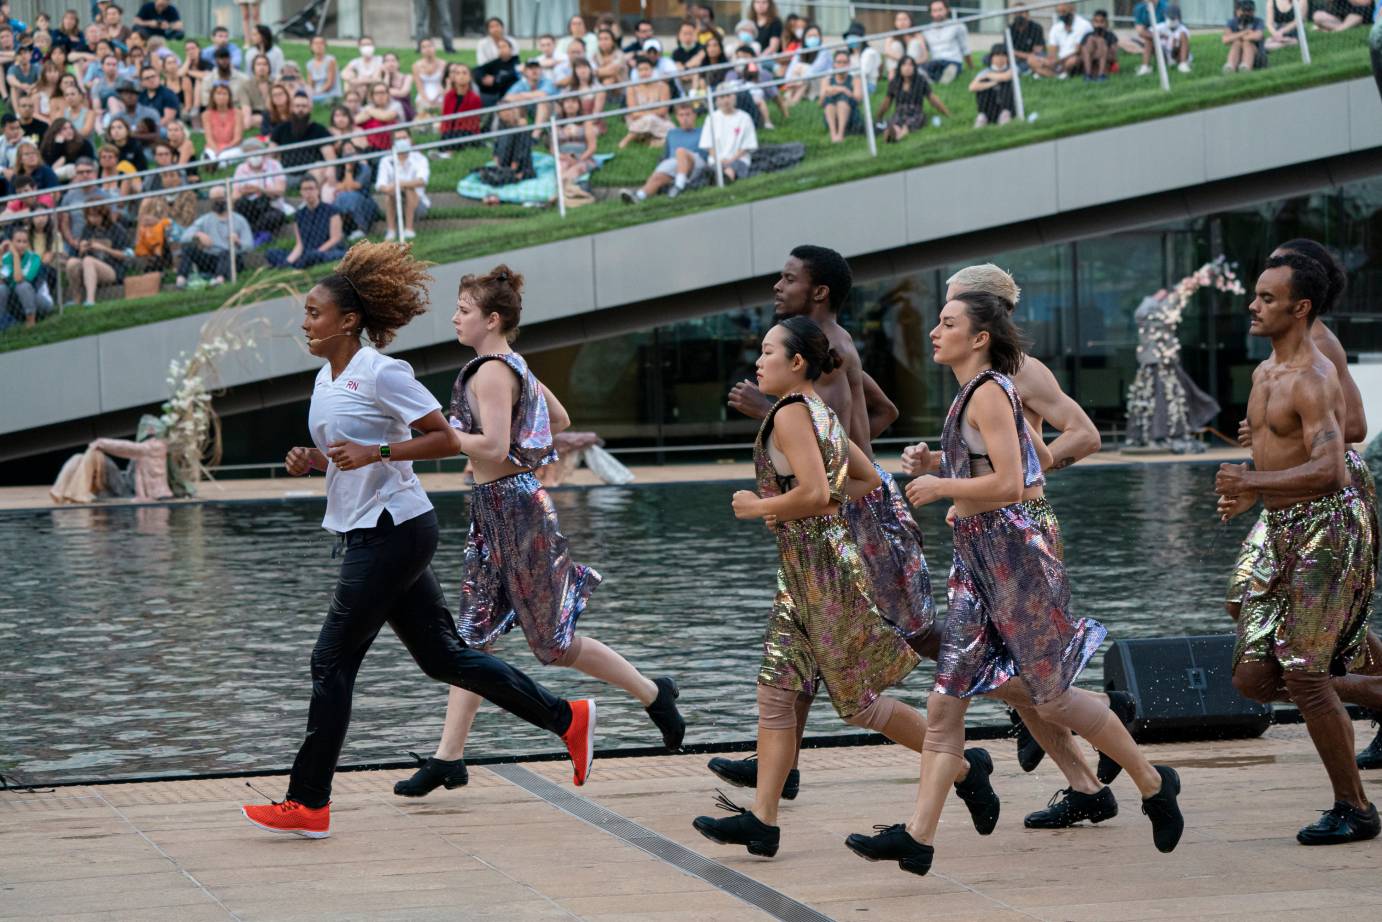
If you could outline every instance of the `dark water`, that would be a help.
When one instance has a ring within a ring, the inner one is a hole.
[[[0,580],[0,772],[51,781],[287,766],[300,742],[309,692],[308,659],[334,580],[330,535],[320,529],[321,504],[209,505],[172,508],[88,508],[0,516]],[[774,582],[775,548],[766,529],[733,520],[728,502],[735,485],[722,483],[558,491],[553,497],[577,558],[595,565],[606,576],[582,622],[584,632],[613,645],[647,673],[677,676],[692,743],[751,738],[755,730],[754,681]],[[1062,519],[1077,612],[1100,618],[1114,638],[1228,631],[1221,594],[1246,523],[1222,529],[1213,516],[1211,464],[1076,469],[1055,476],[1049,495]],[[387,629],[364,662],[343,763],[400,759],[405,748],[430,753],[442,723],[446,690],[423,677]],[[538,667],[517,631],[498,650],[560,693],[601,698],[601,747],[652,745],[656,734],[636,702],[568,670]],[[477,719],[468,755],[553,751],[553,738],[488,706]],[[435,567],[453,598],[466,523],[464,496],[434,497],[444,533]],[[929,560],[941,597],[951,547],[940,504],[922,511]],[[901,697],[920,704],[932,681],[928,663],[906,680]],[[812,733],[849,732],[823,700],[813,711]],[[983,701],[970,710],[974,722],[998,720],[999,709]],[[1098,683],[1102,653],[1081,683]]]

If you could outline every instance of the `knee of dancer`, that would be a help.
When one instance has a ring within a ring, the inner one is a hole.
[[[1097,736],[1114,713],[1095,696],[1079,693],[1068,687],[1062,694],[1051,700],[1037,704],[1035,709],[1039,717],[1048,722],[1069,729],[1088,739]]]
[[[933,691],[928,699],[926,713],[928,726],[923,746],[923,752],[929,751],[963,757],[965,708],[964,703],[959,699]]]
[[[796,704],[798,696],[796,692],[771,686],[761,684],[757,685],[758,725],[761,730],[797,730]]]
[[[1274,670],[1266,668],[1266,664],[1241,664],[1233,673],[1232,682],[1235,689],[1242,696],[1258,703],[1268,704],[1274,702],[1279,696],[1280,679]]]
[[[1342,705],[1333,685],[1332,677],[1326,673],[1286,672],[1282,678],[1291,699],[1304,717],[1320,715],[1337,710]]]
[[[1225,601],[1225,609],[1230,618],[1237,623],[1241,613],[1241,602]]]
[[[577,635],[572,640],[568,647],[554,659],[547,664],[560,667],[569,668],[573,667],[579,657],[582,643],[582,639]]]
[[[897,700],[885,695],[877,698],[865,708],[845,719],[845,723],[878,732],[882,732],[892,718],[897,708],[901,705]]]

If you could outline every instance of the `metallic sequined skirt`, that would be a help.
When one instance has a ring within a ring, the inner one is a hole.
[[[1249,589],[1257,562],[1264,549],[1267,530],[1266,523],[1266,512],[1264,508],[1245,539],[1230,576],[1225,600],[1230,603],[1241,603]],[[1376,486],[1371,472],[1358,451],[1351,449],[1346,454],[1346,462],[1351,484],[1359,493],[1369,517],[1374,537],[1374,568],[1379,549],[1378,534],[1378,512]]]
[[[1043,502],[1034,507],[1026,502],[955,520],[954,560],[948,586],[949,611],[944,623],[935,690],[959,698],[993,691],[1015,675],[1020,675],[1038,704],[1055,698],[1072,685],[1108,633],[1103,626],[1091,618],[1074,619],[1070,613],[1070,591],[1061,557],[1059,530],[1049,506]]]
[[[595,569],[572,561],[550,497],[532,473],[520,473],[475,486],[470,497],[471,521],[464,557],[463,578],[457,622],[459,632],[468,645],[483,649],[518,623],[536,657],[546,665],[560,657],[571,644],[576,624],[589,596],[602,579]]]
[[[1236,661],[1266,661],[1279,663],[1283,670],[1341,675],[1361,664],[1375,579],[1373,522],[1358,489],[1351,486],[1335,493],[1264,513],[1265,529],[1262,548],[1255,558],[1237,627]]]
[[[882,480],[881,485],[858,500],[845,503],[841,510],[856,544],[871,586],[873,602],[885,618],[899,629],[915,647],[935,628],[935,608],[929,573],[923,551],[923,537],[895,480],[876,461],[874,465]]]
[[[778,588],[764,642],[764,653],[758,683],[808,695],[816,695],[818,682],[823,684],[841,718],[848,718],[868,707],[887,689],[901,681],[920,661],[898,629],[884,618],[871,599],[867,573],[842,514],[836,514],[780,523],[777,532],[781,563],[778,575]]]

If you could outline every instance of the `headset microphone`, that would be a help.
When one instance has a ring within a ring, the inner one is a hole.
[[[321,339],[308,338],[309,347],[317,347],[326,342],[338,337],[352,335],[348,332],[340,332]]]

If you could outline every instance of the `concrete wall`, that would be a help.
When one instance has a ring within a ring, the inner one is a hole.
[[[850,257],[887,252],[915,252],[918,246],[1108,204],[1382,147],[1382,107],[1372,80],[1358,80],[930,166],[600,234],[448,264],[434,269],[433,311],[403,330],[390,352],[404,352],[451,341],[450,314],[460,276],[485,271],[502,260],[527,275],[525,325],[564,320],[716,286],[732,286],[777,271],[790,248],[805,241],[834,247]],[[0,355],[0,393],[25,396],[0,402],[0,435],[156,404],[166,397],[165,374],[170,359],[195,347],[205,314]],[[244,309],[265,318],[273,331],[252,354],[233,357],[222,370],[222,384],[232,387],[309,371],[317,365],[301,343],[299,305],[281,299]],[[1288,132],[1266,132],[1271,124],[1292,126]]]

